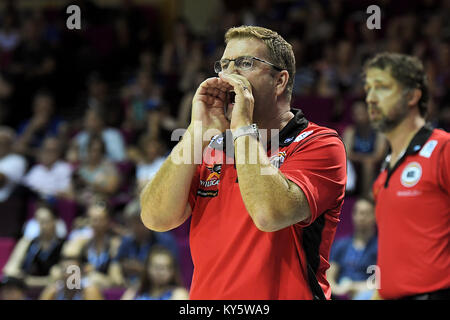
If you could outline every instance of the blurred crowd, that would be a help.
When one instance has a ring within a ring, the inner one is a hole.
[[[244,24],[263,26],[277,31],[293,46],[296,62],[293,107],[302,109],[309,120],[334,128],[340,133],[346,143],[349,171],[347,195],[355,205],[347,208],[349,220],[353,214],[353,227],[339,232],[341,236],[358,237],[355,242],[336,244],[331,278],[337,289],[336,296],[356,296],[347,281],[362,281],[361,270],[377,256],[372,239],[377,236],[372,223],[373,204],[366,198],[388,147],[383,137],[370,128],[360,74],[364,61],[377,52],[386,51],[414,54],[423,61],[427,71],[431,97],[428,119],[433,126],[450,130],[450,0],[386,1],[367,2],[354,0],[312,1],[266,0],[244,1],[224,0],[210,17],[207,32],[195,32],[188,19],[178,15],[168,27],[160,6],[133,5],[133,1],[123,1],[118,8],[103,8],[89,0],[78,1],[82,14],[82,30],[67,30],[65,7],[21,11],[13,0],[8,0],[0,14],[0,238],[12,240],[0,249],[4,265],[0,298],[83,299],[186,299],[192,272],[188,242],[188,222],[176,230],[160,233],[147,230],[140,221],[139,192],[152,178],[176,142],[171,140],[172,130],[189,126],[192,97],[199,83],[214,74],[213,63],[220,58],[224,48],[223,37],[228,28]],[[381,6],[381,30],[368,30],[366,7],[374,2]],[[72,281],[66,270],[66,266],[79,266],[81,281],[77,290],[69,290],[63,282]],[[354,267],[342,277],[346,263]],[[338,283],[344,277],[346,284]]]

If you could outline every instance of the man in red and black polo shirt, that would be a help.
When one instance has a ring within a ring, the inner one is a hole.
[[[143,191],[141,196],[142,218],[145,225],[153,230],[164,231],[177,227],[191,215],[190,243],[194,270],[190,299],[298,299],[329,298],[331,293],[325,274],[344,196],[346,179],[346,159],[344,146],[336,132],[309,122],[300,111],[292,113],[290,105],[295,67],[295,61],[291,46],[275,32],[264,28],[244,26],[230,29],[225,36],[226,47],[221,60],[214,65],[219,77],[207,79],[200,85],[193,99],[191,124],[185,134],[149,185]],[[195,134],[203,136],[205,150],[201,163],[195,164]],[[258,128],[266,130],[270,146],[260,137]]]
[[[437,129],[432,129],[426,125],[424,120],[427,110],[428,89],[422,63],[416,58],[402,54],[382,53],[369,60],[365,66],[365,81],[366,99],[372,124],[384,133],[390,143],[391,153],[386,159],[384,168],[372,187],[376,203],[376,216],[379,233],[378,259],[380,287],[378,293],[383,299],[435,299],[450,298],[450,133]]]

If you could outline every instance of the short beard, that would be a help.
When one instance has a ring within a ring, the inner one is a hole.
[[[407,104],[406,91],[402,96],[393,110],[391,116],[387,116],[383,114],[383,118],[378,121],[372,121],[371,124],[374,128],[384,133],[390,132],[394,129],[405,119],[408,114],[409,110]]]

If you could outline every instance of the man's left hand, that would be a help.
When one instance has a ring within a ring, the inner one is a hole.
[[[231,116],[230,129],[233,130],[241,127],[250,125],[253,121],[254,99],[252,92],[252,87],[249,81],[244,77],[240,75],[234,74],[227,74],[222,72],[218,74],[222,80],[228,83],[232,86],[235,93],[235,101]]]

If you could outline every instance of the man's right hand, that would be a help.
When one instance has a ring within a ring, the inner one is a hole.
[[[215,77],[213,78],[209,78],[201,83],[194,96],[192,104],[192,111],[191,124],[195,121],[200,121],[202,124],[204,132],[209,129],[216,129],[222,132],[229,128],[230,122],[225,118],[224,107],[227,97],[227,92],[233,89],[232,86],[219,78]]]

